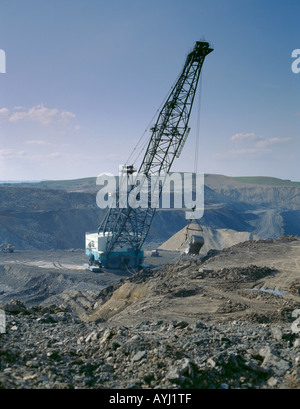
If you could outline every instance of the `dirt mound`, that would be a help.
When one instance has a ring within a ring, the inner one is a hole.
[[[241,232],[229,229],[214,229],[204,226],[200,226],[197,224],[192,224],[185,227],[171,237],[158,248],[165,250],[179,251],[183,252],[187,250],[189,240],[193,234],[202,236],[204,239],[204,244],[199,254],[205,255],[210,249],[220,250],[234,245],[243,242],[257,239],[257,237],[248,232]]]
[[[202,270],[201,278],[215,278],[225,280],[230,280],[235,282],[239,282],[256,281],[261,279],[272,274],[276,274],[276,271],[273,269],[265,266],[263,267],[252,265],[245,267],[238,267],[224,268],[217,270]]]

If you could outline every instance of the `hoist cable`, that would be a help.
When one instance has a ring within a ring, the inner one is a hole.
[[[194,172],[196,175],[198,168],[198,160],[199,152],[200,132],[200,126],[201,108],[201,104],[202,84],[202,74],[201,72],[200,79],[198,99],[198,112],[197,116],[196,135],[195,148],[194,167]]]

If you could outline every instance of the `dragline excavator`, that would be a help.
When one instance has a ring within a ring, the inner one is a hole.
[[[124,165],[119,177],[125,178],[127,187],[127,199],[141,182],[134,178],[136,174],[141,175],[148,180],[154,175],[165,175],[169,172],[175,157],[179,157],[190,130],[188,124],[203,63],[206,56],[214,50],[207,41],[197,41],[192,51],[188,53],[186,60],[180,75],[171,90],[162,108],[158,114],[156,122],[150,130],[151,134],[142,162],[137,173],[133,165]],[[86,233],[86,253],[90,258],[90,265],[99,264],[107,268],[120,268],[137,267],[142,263],[144,254],[142,248],[148,233],[156,210],[156,206],[129,206],[127,201],[127,206],[120,202],[120,198],[117,190],[113,202],[100,224],[96,233]]]

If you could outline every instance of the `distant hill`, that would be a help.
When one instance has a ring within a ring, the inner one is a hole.
[[[20,249],[55,249],[84,248],[84,235],[86,231],[96,231],[100,221],[105,214],[105,210],[98,208],[96,202],[96,193],[99,189],[95,177],[72,180],[49,181],[0,184],[0,243],[11,243]],[[200,221],[201,225],[214,229],[225,229],[248,233],[261,238],[275,238],[284,234],[291,234],[300,236],[300,183],[266,177],[231,177],[220,175],[205,174],[205,206],[204,215]],[[184,211],[157,211],[147,238],[147,244],[158,246],[187,225]]]
[[[88,190],[89,191],[94,191],[98,189],[96,183],[97,177],[88,177],[84,178],[59,180],[27,181],[0,181],[0,185],[9,186],[48,188],[53,189],[61,189],[69,191],[79,190],[82,191]],[[213,174],[205,174],[205,180],[210,182],[213,180],[215,184],[219,185],[221,183],[227,186],[240,186],[243,184],[247,184],[267,186],[300,186],[300,182],[276,178],[272,177],[256,176],[230,177],[228,176]]]
[[[89,177],[85,178],[65,180],[48,180],[28,182],[29,181],[12,182],[8,181],[2,182],[0,180],[0,186],[29,187],[41,188],[48,189],[59,189],[69,191],[95,191],[97,188],[96,181],[97,177]]]
[[[255,176],[257,177],[233,177],[233,179],[243,183],[268,186],[291,186],[300,185],[300,182],[294,182],[290,180],[285,180],[272,177],[259,177]]]

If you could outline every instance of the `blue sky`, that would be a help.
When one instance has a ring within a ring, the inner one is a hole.
[[[300,146],[299,135],[300,113],[300,75],[291,72],[292,50],[300,48],[300,0],[58,0],[0,0],[0,48],[6,53],[6,73],[0,75],[0,180],[66,179],[95,176],[103,172],[116,173],[119,164],[125,163],[180,72],[188,51],[203,37],[213,45],[214,50],[204,62],[201,84],[200,140],[197,172],[225,174],[229,176],[256,175],[279,177],[283,179],[300,180]],[[191,119],[192,130],[181,156],[174,164],[172,170],[193,171],[196,133],[199,108],[197,96]]]

